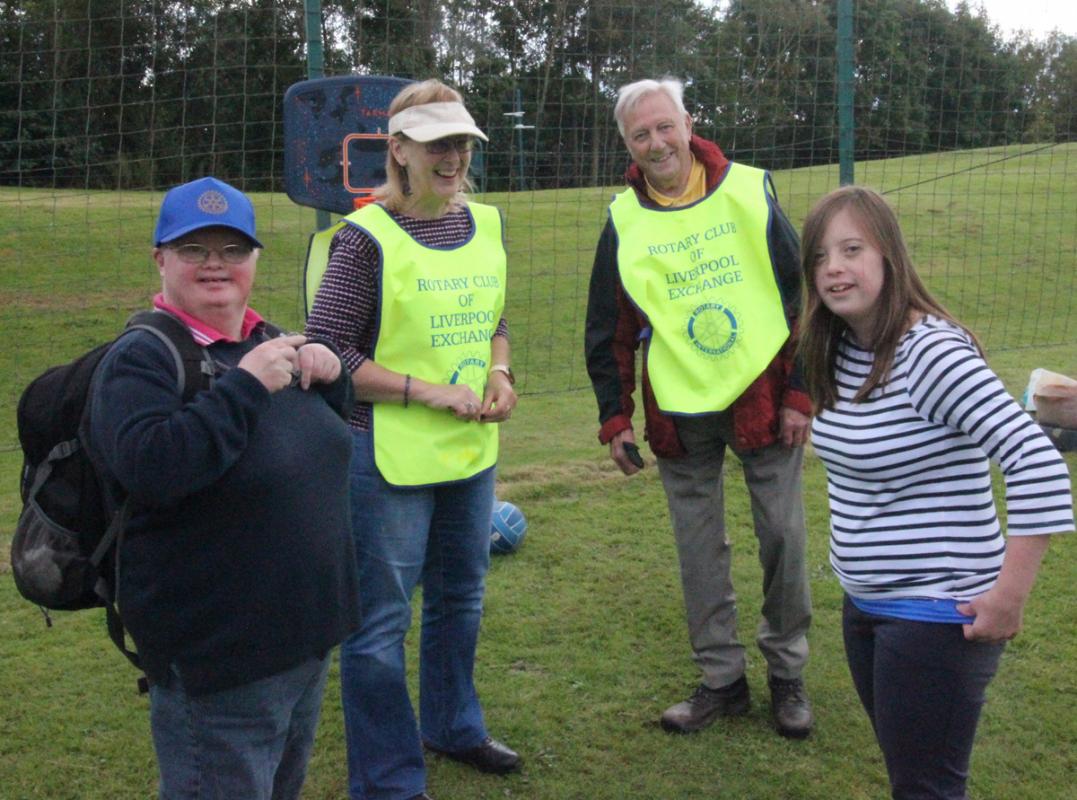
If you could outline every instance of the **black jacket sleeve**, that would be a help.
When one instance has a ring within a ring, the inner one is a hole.
[[[780,206],[778,202],[772,186],[767,194],[771,212],[767,235],[776,278],[788,319],[791,326],[799,314],[801,302],[802,281],[800,261],[800,246],[798,234]]]
[[[634,404],[631,397],[634,386],[634,352],[638,345],[638,323],[631,306],[625,300],[621,286],[616,263],[617,237],[612,221],[607,220],[596,249],[589,290],[585,335],[585,352],[586,364],[598,405],[600,424],[604,426],[614,417],[624,416],[623,427],[630,427]]]
[[[788,324],[795,337],[798,327],[798,320],[801,308],[803,279],[801,269],[799,235],[778,203],[772,184],[769,184],[768,201],[772,211],[768,228],[768,240],[772,261]],[[789,345],[792,368],[788,376],[789,387],[798,391],[806,391],[800,363],[795,353],[795,338]]]

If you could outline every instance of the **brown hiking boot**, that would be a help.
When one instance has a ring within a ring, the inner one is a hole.
[[[720,716],[725,717],[741,716],[748,713],[750,702],[749,687],[746,679],[743,675],[732,683],[718,689],[712,689],[700,684],[689,698],[668,708],[661,716],[660,723],[666,731],[674,733],[693,733],[708,727]]]
[[[814,722],[810,701],[807,697],[802,679],[786,680],[770,676],[769,683],[771,694],[771,715],[780,735],[790,738],[800,739],[809,736]]]

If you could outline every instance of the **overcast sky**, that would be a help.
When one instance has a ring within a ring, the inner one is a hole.
[[[969,6],[975,10],[981,6],[985,9],[990,20],[999,27],[1004,35],[1009,38],[1015,29],[1028,29],[1038,38],[1056,28],[1066,35],[1077,36],[1077,2],[1073,0],[969,0]],[[958,5],[959,0],[946,0],[951,10]]]

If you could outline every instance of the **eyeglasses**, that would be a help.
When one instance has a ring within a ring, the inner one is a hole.
[[[211,252],[216,252],[224,262],[232,264],[242,263],[249,258],[254,248],[248,244],[229,244],[219,248],[211,248],[195,243],[187,243],[175,247],[169,248],[175,251],[180,260],[192,264],[202,264],[207,261]]]
[[[447,155],[454,148],[457,153],[464,154],[472,151],[474,146],[474,138],[467,136],[463,136],[452,138],[447,137],[425,143],[425,148],[427,153],[433,155]]]

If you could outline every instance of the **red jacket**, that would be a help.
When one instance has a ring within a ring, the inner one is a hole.
[[[599,406],[599,439],[604,445],[618,433],[633,426],[636,351],[648,322],[625,294],[617,266],[617,235],[609,219],[597,247],[590,285],[585,340],[587,367]],[[812,408],[794,363],[795,336],[791,336],[773,361],[730,407],[733,418],[736,450],[756,449],[776,443],[779,433],[779,410],[784,405],[808,415]],[[790,329],[795,332],[802,285],[797,234],[774,199],[770,200],[772,211],[767,233],[772,264]],[[645,366],[642,383],[646,438],[653,452],[660,457],[676,457],[685,455],[672,418],[658,409]],[[691,140],[691,151],[706,170],[708,191],[715,189],[730,164],[717,145],[694,135]],[[644,206],[655,207],[647,195],[642,173],[633,162],[626,173],[626,179]]]

